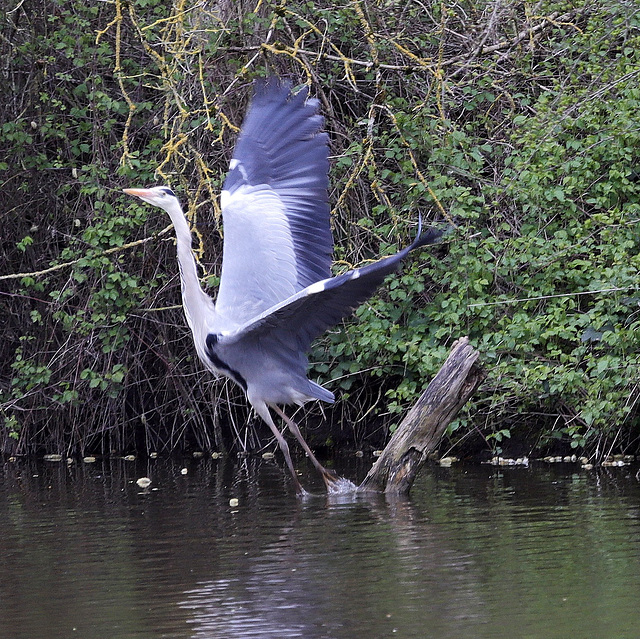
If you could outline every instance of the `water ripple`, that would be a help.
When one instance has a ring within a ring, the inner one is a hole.
[[[640,622],[640,483],[623,475],[580,475],[534,468],[499,471],[482,467],[429,469],[421,475],[410,499],[388,500],[383,496],[319,495],[299,501],[277,464],[193,464],[184,476],[180,466],[168,462],[139,468],[114,464],[97,465],[91,470],[42,467],[6,473],[0,487],[0,569],[0,639],[81,637],[85,639],[166,637],[351,639],[357,637],[497,638],[519,636],[544,639],[602,636],[632,639]],[[134,480],[152,475],[154,491],[140,492]]]

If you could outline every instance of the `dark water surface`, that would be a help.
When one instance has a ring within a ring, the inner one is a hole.
[[[514,638],[640,638],[640,488],[635,467],[585,472],[569,464],[502,469],[480,466],[424,469],[408,501],[387,502],[383,497],[295,497],[284,472],[273,462],[251,460],[239,466],[212,460],[181,462],[160,459],[142,464],[115,460],[67,468],[65,463],[6,464],[0,474],[0,637],[10,639],[229,638]],[[353,479],[360,479],[369,464],[340,469]],[[152,477],[154,490],[142,491],[134,481],[144,475]]]

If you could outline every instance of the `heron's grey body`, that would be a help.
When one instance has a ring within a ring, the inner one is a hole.
[[[286,442],[275,425],[269,409],[273,408],[287,423],[331,488],[333,477],[316,460],[293,421],[286,417],[277,405],[299,404],[315,399],[333,403],[334,394],[307,378],[307,352],[313,340],[356,308],[371,295],[388,274],[396,270],[411,250],[437,241],[442,232],[432,229],[417,237],[412,244],[396,254],[336,277],[331,277],[330,268],[333,247],[328,199],[328,134],[320,132],[323,122],[317,100],[307,99],[306,90],[292,96],[289,86],[272,79],[256,85],[256,92],[239,137],[221,197],[224,235],[222,272],[216,304],[201,289],[191,248],[191,232],[177,198],[168,187],[124,190],[168,211],[175,228],[185,314],[200,358],[209,370],[229,377],[243,388],[251,405],[273,430],[283,451],[298,490],[302,491],[290,458]]]

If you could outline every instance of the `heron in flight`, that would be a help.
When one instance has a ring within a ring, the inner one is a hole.
[[[183,306],[199,358],[216,375],[225,375],[241,387],[258,415],[268,424],[282,451],[298,493],[304,493],[294,468],[287,443],[274,421],[271,409],[285,422],[323,478],[329,491],[336,490],[340,480],[317,461],[295,422],[284,413],[279,405],[301,405],[310,400],[334,401],[333,393],[307,378],[307,353],[313,340],[363,303],[412,250],[436,242],[443,232],[432,228],[417,236],[413,243],[394,255],[332,278],[330,268],[333,245],[328,198],[328,134],[321,131],[324,122],[316,99],[307,99],[306,89],[292,95],[291,86],[273,78],[255,83],[255,94],[240,132],[221,195],[224,238],[220,283],[216,303],[200,288],[190,229],[179,202],[171,189],[165,186],[123,189],[127,193],[167,211],[175,229]]]

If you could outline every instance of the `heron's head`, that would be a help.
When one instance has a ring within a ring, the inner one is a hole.
[[[135,196],[148,203],[166,210],[177,202],[177,198],[171,189],[166,186],[151,187],[153,188],[143,189],[134,188],[122,189],[126,193]]]

